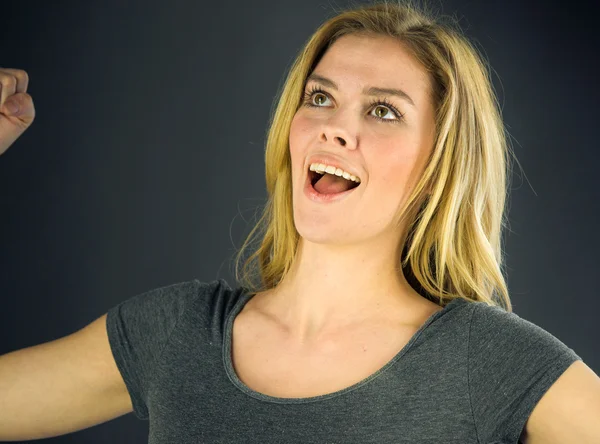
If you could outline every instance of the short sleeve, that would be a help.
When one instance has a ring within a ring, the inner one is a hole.
[[[124,380],[131,398],[135,416],[140,419],[148,419],[147,395],[152,383],[153,371],[179,319],[192,299],[198,294],[201,284],[197,279],[155,289],[132,297],[111,308],[107,313],[106,324],[109,342],[117,366]]]
[[[469,337],[469,389],[475,424],[479,443],[484,444],[496,442],[517,443],[528,418],[539,400],[564,371],[574,362],[581,359],[576,353],[557,338],[542,328],[500,307],[489,306],[484,303],[475,303],[473,311]]]

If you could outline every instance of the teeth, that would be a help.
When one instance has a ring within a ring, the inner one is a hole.
[[[314,163],[309,166],[310,171],[315,171],[321,174],[327,173],[342,177],[348,180],[351,180],[355,182],[360,183],[361,182],[359,178],[346,172],[341,169],[334,166],[322,164],[323,163]]]

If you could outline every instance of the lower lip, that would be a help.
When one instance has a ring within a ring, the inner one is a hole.
[[[307,197],[313,201],[325,203],[330,202],[342,200],[345,198],[358,188],[358,186],[349,190],[344,191],[339,193],[323,194],[316,191],[312,185],[310,178],[308,175],[305,185],[304,189],[304,193]]]

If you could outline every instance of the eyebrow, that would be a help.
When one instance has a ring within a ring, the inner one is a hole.
[[[391,95],[396,96],[404,100],[414,107],[416,108],[415,103],[407,93],[400,89],[391,88],[369,87],[365,87],[362,92],[365,95],[375,96],[378,95]],[[331,80],[318,74],[313,73],[308,76],[306,83],[310,81],[314,81],[318,82],[335,90],[339,90],[337,84]]]

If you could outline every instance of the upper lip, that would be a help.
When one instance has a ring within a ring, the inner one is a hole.
[[[355,169],[350,166],[342,159],[338,158],[334,156],[323,154],[315,154],[309,158],[306,170],[308,175],[308,170],[311,164],[316,163],[321,163],[327,165],[334,166],[341,169],[346,172],[357,177],[362,181],[362,179],[359,174],[356,173]]]

